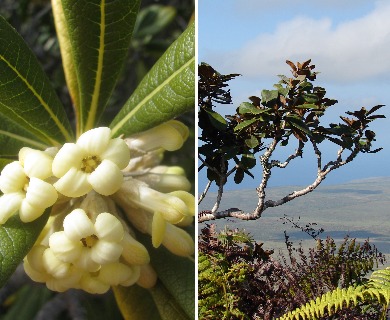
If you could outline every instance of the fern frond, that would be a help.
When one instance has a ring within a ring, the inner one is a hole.
[[[373,272],[368,283],[364,285],[353,286],[343,289],[338,288],[312,300],[299,308],[291,311],[279,318],[279,320],[284,320],[317,319],[324,316],[326,313],[330,316],[336,313],[341,309],[355,306],[360,302],[364,302],[368,303],[373,302],[378,302],[383,305],[384,310],[386,310],[390,302],[390,267]]]

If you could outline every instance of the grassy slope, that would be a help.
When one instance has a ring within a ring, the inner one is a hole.
[[[295,220],[300,216],[300,225],[314,222],[318,223],[318,228],[323,227],[325,231],[322,236],[330,235],[336,239],[343,239],[347,233],[361,241],[369,237],[371,242],[375,244],[381,252],[385,253],[390,261],[390,177],[381,177],[354,181],[344,184],[329,186],[321,186],[313,192],[309,194],[278,207],[266,210],[260,220],[243,222],[235,219],[224,219],[217,222],[218,226],[228,225],[235,228],[242,228],[251,233],[255,239],[266,243],[263,247],[274,248],[284,248],[283,244],[284,238],[283,231],[287,230],[293,241],[303,240],[304,247],[314,245],[313,240],[297,229],[293,229],[288,225],[283,225],[281,218],[286,214]],[[255,190],[238,190],[225,193],[222,201],[221,210],[232,207],[236,207],[246,211],[251,211],[256,207],[257,197]],[[267,193],[267,199],[276,200],[300,187],[279,187],[269,189]],[[210,209],[215,201],[215,193],[210,195],[200,204],[199,210]]]

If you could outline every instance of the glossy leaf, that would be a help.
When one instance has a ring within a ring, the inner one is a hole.
[[[48,147],[48,146],[41,142],[37,141],[36,137],[21,126],[10,119],[0,114],[0,124],[1,122],[0,131],[0,157],[12,157],[16,158],[20,149],[25,146],[28,146],[32,148],[44,149]]]
[[[191,319],[184,312],[180,307],[172,296],[164,286],[161,282],[158,282],[156,286],[149,290],[155,302],[160,315],[162,320],[170,320],[174,319],[181,320]]]
[[[286,120],[289,124],[303,132],[308,135],[311,135],[311,131],[310,130],[300,117],[291,115],[292,116],[286,116]]]
[[[191,24],[183,34],[174,42],[157,62],[145,77],[119,113],[112,122],[111,126],[113,136],[117,136],[123,133],[127,135],[143,131],[175,117],[183,113],[194,109],[195,101],[195,25]]]
[[[251,135],[250,138],[245,140],[245,144],[250,148],[254,148],[258,146],[259,145],[259,141],[258,140],[255,136]]]
[[[254,155],[252,154],[243,154],[241,160],[241,161],[245,168],[249,169],[253,168],[256,164],[256,159]]]
[[[226,121],[220,114],[212,110],[205,109],[205,110],[209,117],[211,124],[216,128],[221,131],[225,130],[227,122]]]
[[[93,128],[104,110],[114,88],[120,71],[127,55],[134,26],[139,8],[140,0],[115,1],[111,0],[62,0],[61,3],[57,0],[53,6],[62,54],[64,55],[64,61],[65,73],[75,108],[78,126],[78,134]]]
[[[150,5],[140,11],[134,28],[134,37],[140,38],[145,37],[150,38],[164,29],[168,24],[172,22],[176,15],[176,8],[169,6],[154,4],[155,5]]]
[[[136,285],[128,287],[117,286],[119,287],[113,287],[113,290],[117,304],[125,320],[143,320],[147,319],[154,320],[160,320],[161,318],[159,312],[149,291]]]
[[[319,101],[317,100],[319,100],[317,95],[316,94],[312,94],[308,93],[309,94],[304,94],[303,96],[304,100],[308,103],[315,103]]]
[[[258,120],[256,119],[248,119],[250,120],[246,120],[239,123],[234,129],[235,132],[239,131],[249,126]]]
[[[170,314],[180,315],[180,317],[174,317],[170,319],[184,320],[194,319],[195,315],[195,264],[187,258],[179,257],[172,254],[162,246],[157,249],[153,248],[149,236],[144,235],[137,232],[137,239],[143,243],[147,248],[151,257],[151,264],[156,271],[161,282],[158,282],[157,287],[148,291],[137,286],[127,287],[117,287],[113,288],[118,305],[126,320],[161,319],[154,314],[160,314],[162,319],[169,319],[165,317]],[[194,227],[185,228],[193,237],[195,232]],[[170,300],[170,306],[165,306],[168,296]],[[176,307],[176,311],[170,310]]]
[[[254,114],[264,113],[264,112],[268,110],[264,109],[259,109],[255,107],[252,103],[246,102],[242,102],[244,103],[241,103],[238,109],[238,113],[243,114],[247,113]]]
[[[234,181],[236,184],[240,184],[242,181],[244,177],[244,170],[240,168],[238,168],[235,173],[234,177]]]
[[[51,145],[57,145],[72,139],[70,125],[62,105],[50,83],[34,55],[14,28],[7,23],[4,18],[0,17],[0,84],[1,88],[0,93],[0,112],[3,117],[7,117],[17,124],[32,135],[36,136],[41,142]]]
[[[262,90],[261,94],[262,98],[262,101],[265,103],[267,103],[278,98],[279,94],[278,90]]]
[[[294,108],[299,109],[318,109],[318,106],[314,104],[306,103],[308,104],[303,104],[295,106],[294,107]]]
[[[152,264],[156,271],[160,280],[178,304],[185,312],[189,319],[194,319],[195,315],[195,266],[194,262],[186,258],[176,256],[167,251],[163,246],[157,250],[152,250],[150,245],[149,250],[151,257]],[[194,235],[194,227],[185,229],[191,233],[189,234]]]
[[[25,285],[16,294],[16,298],[13,304],[9,308],[6,313],[2,318],[2,320],[27,319],[35,319],[35,317],[44,304],[49,300],[53,293],[43,286]]]
[[[35,242],[40,232],[43,228],[48,218],[48,212],[38,219],[30,223],[22,223],[18,216],[11,217],[5,224],[0,226],[0,286],[1,288],[15,270],[18,265],[29,251]]]

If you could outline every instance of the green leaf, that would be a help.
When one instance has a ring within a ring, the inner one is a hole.
[[[282,86],[281,84],[275,84],[274,87],[279,90],[277,91],[282,95],[286,97],[288,94],[290,90],[291,89],[287,87],[287,88]]]
[[[170,319],[185,320],[195,318],[195,263],[187,258],[174,255],[167,250],[162,246],[156,249],[152,245],[150,236],[136,232],[138,240],[146,246],[151,258],[151,264],[157,273],[159,280],[157,287],[148,291],[137,286],[127,287],[128,288],[118,287],[113,288],[119,307],[125,319],[138,320],[149,319],[154,320],[161,319],[155,315],[160,313],[162,319],[169,319],[168,314],[180,315],[180,317],[173,317]],[[195,234],[194,226],[185,228],[194,238]],[[170,300],[170,306],[165,306],[168,296]]]
[[[149,291],[136,285],[128,287],[117,286],[119,287],[113,287],[113,290],[117,304],[125,320],[143,320],[147,319],[154,320],[160,320],[161,318],[159,312]]]
[[[245,142],[246,145],[250,148],[254,148],[258,146],[259,145],[259,141],[258,140],[255,136],[251,135],[250,139],[246,139]]]
[[[32,247],[45,224],[48,218],[48,212],[50,211],[48,208],[47,212],[38,219],[30,223],[23,223],[17,215],[10,218],[4,225],[0,226],[0,286],[1,288],[15,270],[18,265],[29,251]]]
[[[176,15],[176,8],[169,6],[155,4],[146,7],[140,11],[134,28],[134,38],[141,38],[145,37],[150,38],[163,30],[168,24],[172,22]]]
[[[256,108],[252,103],[246,102],[242,102],[244,103],[241,103],[238,109],[238,113],[243,114],[249,113],[252,114],[258,114],[263,113],[269,110],[265,109],[261,109],[263,110]]]
[[[265,103],[267,103],[274,100],[278,99],[279,95],[279,91],[277,90],[262,90],[261,94],[262,98],[262,101]]]
[[[146,130],[161,123],[169,120],[187,111],[194,110],[195,102],[195,26],[193,22],[183,33],[168,49],[152,68],[145,77],[119,113],[112,122],[111,126],[113,136],[117,136],[123,133],[127,135]]]
[[[244,177],[244,170],[240,168],[238,168],[235,173],[234,177],[234,181],[236,184],[240,184],[242,181]]]
[[[255,122],[257,121],[256,117],[255,119],[246,120],[239,123],[234,129],[235,132],[239,131],[249,126]]]
[[[51,145],[57,145],[72,139],[70,125],[62,105],[38,61],[34,55],[17,32],[6,22],[4,18],[0,17],[0,91],[0,112],[3,116],[11,119],[26,131],[35,136],[43,143]]]
[[[319,110],[317,105],[308,103],[304,104],[302,104],[300,105],[294,106],[294,108],[299,109],[312,109]]]
[[[175,319],[179,320],[181,319],[185,320],[186,319],[190,319],[184,312],[180,307],[172,296],[164,286],[161,282],[157,282],[156,286],[149,290],[156,304],[160,314],[162,320],[170,320]]]
[[[305,102],[310,103],[314,103],[318,102],[319,98],[318,98],[317,94],[313,94],[307,93],[309,94],[304,94],[303,97],[305,101]]]
[[[243,154],[241,160],[242,163],[246,169],[250,169],[254,167],[256,164],[256,159],[254,155],[252,154]]]
[[[176,256],[170,253],[164,248],[162,247],[157,250],[148,249],[151,256],[152,264],[156,271],[160,280],[164,285],[178,304],[184,311],[190,319],[194,319],[195,315],[195,263],[186,258]],[[191,233],[193,236],[193,227]]]
[[[77,1],[71,0],[56,0],[53,5],[54,15],[62,53],[64,57],[65,73],[75,108],[77,120],[77,135],[94,127],[106,106],[113,90],[129,49],[132,34],[140,4],[140,0],[115,1],[109,0],[81,0]]]
[[[26,285],[17,292],[14,302],[7,311],[7,313],[0,319],[4,320],[25,319],[34,319],[38,312],[42,307],[50,298],[54,294],[44,286]]]
[[[21,126],[10,119],[0,114],[0,121],[1,125],[0,130],[0,157],[16,157],[22,147],[28,146],[33,148],[44,149],[49,146],[37,141],[36,137]]]
[[[209,117],[211,124],[216,128],[221,131],[227,130],[226,129],[226,120],[218,113],[212,110],[206,109],[205,110]]]
[[[287,117],[286,115],[286,120],[289,124],[303,132],[310,136],[312,134],[309,128],[308,127],[300,117],[292,115],[288,115]]]

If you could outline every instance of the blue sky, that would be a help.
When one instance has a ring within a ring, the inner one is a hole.
[[[389,176],[390,148],[389,142],[390,130],[390,33],[390,1],[342,0],[293,1],[281,0],[268,1],[262,0],[199,0],[198,5],[199,20],[198,27],[198,60],[206,62],[222,73],[239,73],[243,75],[229,82],[234,104],[225,108],[227,114],[233,114],[238,105],[252,95],[260,95],[261,89],[272,89],[272,85],[278,81],[277,74],[289,75],[289,68],[285,63],[286,59],[302,62],[310,58],[320,73],[315,84],[327,88],[327,97],[336,99],[340,102],[328,110],[327,121],[338,121],[338,116],[349,110],[357,110],[363,106],[369,108],[377,104],[388,105],[381,110],[388,118],[379,120],[370,128],[378,133],[376,145],[385,149],[376,154],[362,154],[355,161],[329,174],[324,183],[332,184],[376,176]],[[307,157],[288,169],[281,169],[272,175],[270,185],[302,185],[312,182],[315,175],[315,161],[308,150]],[[261,169],[257,167],[253,172],[257,179],[245,178],[244,183],[238,186],[228,182],[227,189],[253,188],[259,184]],[[199,174],[199,190],[206,184],[205,172]],[[327,147],[325,151],[331,157],[338,150]]]

